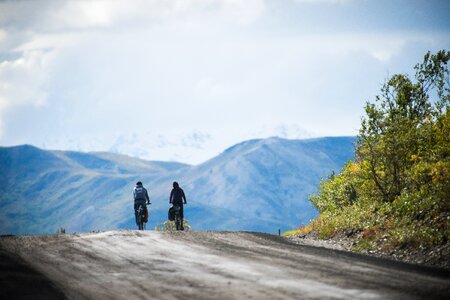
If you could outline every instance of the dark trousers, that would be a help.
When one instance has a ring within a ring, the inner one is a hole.
[[[184,212],[183,205],[182,201],[181,203],[175,202],[177,203],[173,203],[173,206],[179,206],[180,208],[180,216],[182,220],[184,217]]]

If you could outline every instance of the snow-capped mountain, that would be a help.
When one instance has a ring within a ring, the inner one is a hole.
[[[188,199],[188,204],[185,209],[186,216],[193,228],[199,230],[214,229],[274,232],[294,228],[316,216],[317,212],[310,204],[307,196],[316,190],[321,179],[334,170],[339,170],[346,161],[353,158],[354,137],[334,137],[302,140],[291,140],[274,138],[245,141],[228,149],[216,157],[196,166],[177,163],[148,161],[110,153],[88,153],[65,151],[46,151],[30,146],[5,147],[0,149],[0,233],[22,234],[27,233],[53,233],[60,225],[70,231],[85,231],[121,228],[135,228],[132,207],[132,190],[136,181],[141,180],[148,189],[151,200],[149,229],[166,220],[169,196],[173,180],[177,180],[185,191]]]
[[[245,131],[241,125],[229,125],[225,128],[210,128],[203,130],[188,128],[162,131],[156,130],[136,130],[124,132],[119,131],[112,134],[97,134],[93,133],[76,138],[70,137],[55,137],[49,136],[44,143],[39,143],[38,147],[45,149],[57,149],[84,152],[88,149],[92,151],[103,151],[151,160],[186,162],[190,164],[200,164],[206,159],[213,158],[230,145],[252,138],[258,138],[262,139],[274,136],[289,139],[301,139],[314,137],[315,136],[295,123],[273,123],[259,124],[245,124]]]

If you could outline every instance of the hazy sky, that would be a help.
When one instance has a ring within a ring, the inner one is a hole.
[[[373,99],[385,79],[395,73],[412,73],[412,68],[428,50],[450,49],[450,1],[276,0],[179,0],[167,1],[0,1],[0,145],[7,146],[27,143],[48,149],[66,149],[88,151],[114,151],[153,160],[173,160],[190,163],[199,163],[217,154],[226,148],[245,139],[278,136],[289,138],[344,135],[356,135],[365,102]]]

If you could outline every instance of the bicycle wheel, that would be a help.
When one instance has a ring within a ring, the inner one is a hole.
[[[142,206],[140,206],[137,212],[137,220],[138,230],[143,230],[143,225],[144,219]]]
[[[177,231],[180,230],[181,226],[180,222],[180,218],[178,214],[175,216],[175,226]]]

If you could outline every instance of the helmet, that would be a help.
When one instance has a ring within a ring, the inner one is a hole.
[[[173,184],[173,188],[179,188],[179,186],[178,182],[174,181]]]
[[[138,185],[142,185],[142,183],[143,182],[139,181],[135,184],[138,186]]]

